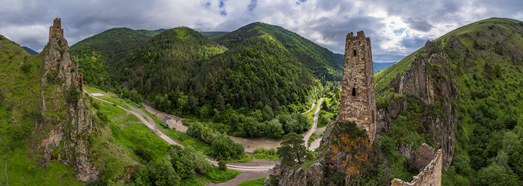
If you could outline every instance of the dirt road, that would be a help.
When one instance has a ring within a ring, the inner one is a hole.
[[[314,114],[313,121],[313,125],[309,131],[308,131],[304,137],[304,140],[305,146],[308,150],[309,148],[308,141],[312,134],[316,131],[318,122],[319,115],[321,108],[322,103],[324,100],[324,98],[321,98],[318,103],[317,106],[317,108]]]
[[[90,93],[86,92],[90,97],[99,101],[115,105],[119,108],[129,113],[134,115],[145,125],[152,131],[161,138],[168,143],[172,145],[176,145],[181,147],[185,147],[184,146],[176,142],[166,135],[160,130],[158,130],[157,126],[154,121],[149,115],[138,109],[132,106],[127,104],[127,105],[131,110],[125,108],[112,102],[107,101],[100,98]],[[265,163],[254,164],[250,163],[241,163],[229,164],[226,166],[230,169],[236,170],[244,172],[266,172],[273,167],[274,167],[275,163],[273,162],[269,162]],[[217,165],[216,161],[209,159],[212,164]],[[100,96],[100,93],[95,94]]]

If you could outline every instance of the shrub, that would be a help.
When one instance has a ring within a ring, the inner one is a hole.
[[[218,164],[219,169],[223,171],[227,170],[226,162],[224,161],[219,161]]]
[[[67,102],[71,104],[73,104],[77,103],[80,98],[80,94],[81,94],[79,90],[75,88],[73,88],[68,92],[67,97]]]

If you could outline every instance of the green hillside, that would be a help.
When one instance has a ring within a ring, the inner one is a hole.
[[[304,69],[303,64],[271,36],[266,34],[244,40],[238,47],[229,50],[209,39],[200,33],[185,27],[181,27],[166,31],[152,38],[148,44],[136,54],[128,57],[125,63],[121,65],[119,81],[128,88],[123,89],[124,96],[140,101],[142,96],[157,108],[162,110],[180,115],[197,118],[204,121],[211,120],[216,123],[222,123],[228,126],[224,128],[219,125],[213,125],[221,131],[229,132],[242,136],[269,136],[279,137],[283,136],[283,127],[280,123],[276,124],[282,133],[272,134],[269,127],[265,127],[268,120],[273,118],[277,112],[288,113],[298,112],[305,109],[304,103],[308,101],[319,83],[308,71]],[[300,125],[292,128],[290,123],[285,132],[295,131],[300,132],[306,129],[308,125]],[[229,116],[238,114],[244,116],[236,121],[229,121]],[[240,127],[232,123],[250,123],[248,127]],[[253,127],[264,128],[255,133],[246,131],[255,131]],[[299,117],[289,117],[293,121]]]
[[[328,80],[340,80],[342,75],[341,71],[343,63],[343,55],[336,55],[327,49],[316,44],[308,40],[297,34],[278,26],[258,22],[256,23],[252,23],[230,33],[224,35],[215,39],[219,43],[231,49],[236,47],[246,39],[263,35],[269,35],[282,45],[295,57],[301,62],[316,76],[321,79]]]
[[[188,81],[193,78],[198,71],[197,67],[202,64],[209,61],[213,56],[223,53],[226,48],[210,40],[194,30],[185,27],[181,27],[162,32],[151,39],[146,46],[141,49],[136,54],[129,56],[126,60],[120,67],[119,72],[121,75],[115,79],[127,84],[145,95],[148,93],[168,93],[177,89],[184,90],[188,89],[191,85]]]
[[[207,31],[205,32],[201,32],[202,34],[203,35],[211,39],[214,39],[224,35],[230,32],[211,31]]]
[[[156,34],[158,32],[141,30],[137,31],[127,28],[113,28],[83,40],[71,46],[71,51],[74,57],[80,63],[80,72],[84,75],[84,79],[87,84],[102,86],[106,87],[112,83],[112,73],[118,65],[127,55],[138,48]]]
[[[392,125],[389,131],[382,134],[380,148],[383,154],[387,154],[388,164],[394,177],[410,180],[418,171],[410,169],[405,157],[401,156],[397,149],[410,145],[416,147],[423,142],[436,146],[441,138],[436,135],[438,131],[445,130],[455,134],[451,147],[455,153],[449,168],[444,173],[442,185],[521,185],[523,180],[523,30],[523,22],[510,19],[492,18],[473,23],[457,29],[441,37],[392,66],[375,75],[378,108],[388,110],[402,103],[406,105],[396,117],[392,119]],[[400,76],[413,73],[412,67],[417,60],[428,61],[427,68],[437,96],[431,104],[414,96],[399,92],[394,84]],[[432,129],[430,122],[435,118],[457,119],[455,124],[447,123]],[[455,89],[457,93],[452,93],[447,84],[451,89]],[[445,62],[447,57],[450,63]]]
[[[58,92],[55,96],[50,96],[46,93],[46,105],[47,111],[40,111],[41,91],[41,79],[44,74],[42,65],[49,49],[49,44],[41,55],[31,56],[17,44],[0,35],[0,93],[0,185],[84,185],[88,184],[99,185],[204,185],[208,182],[223,182],[233,178],[239,173],[231,170],[220,170],[207,161],[206,156],[190,147],[184,149],[171,146],[159,137],[142,123],[137,117],[122,110],[116,104],[127,108],[131,105],[138,107],[134,103],[119,98],[114,94],[84,85],[85,90],[91,92],[102,93],[101,98],[115,102],[115,104],[106,103],[83,94],[86,106],[94,121],[88,134],[89,155],[86,160],[93,164],[99,172],[99,177],[91,183],[86,183],[78,180],[77,176],[78,172],[74,169],[76,162],[68,163],[61,159],[62,154],[73,153],[64,148],[69,139],[62,140],[58,146],[51,151],[51,158],[46,160],[42,152],[41,139],[55,133],[46,129],[36,128],[40,124],[47,128],[57,125],[54,121],[65,122],[70,111],[65,108],[72,98],[59,93],[62,83],[52,81],[48,83],[45,90],[49,92]],[[79,130],[77,125],[67,124],[67,130]],[[75,144],[74,148],[86,148]],[[49,73],[46,78],[52,77]]]
[[[39,166],[36,158],[29,153],[34,148],[30,137],[35,124],[41,120],[39,107],[40,89],[41,66],[43,62],[42,55],[31,56],[26,52],[17,44],[0,35],[0,69],[0,164],[0,183],[6,183],[6,176],[10,185],[81,185],[81,183],[75,179],[75,173],[73,169],[57,162],[52,162],[45,166]]]

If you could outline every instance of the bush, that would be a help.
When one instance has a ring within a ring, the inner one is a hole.
[[[227,170],[226,162],[224,161],[219,161],[218,164],[219,169],[223,171]]]
[[[211,156],[219,160],[240,159],[244,154],[244,150],[243,146],[232,141],[229,137],[224,134],[219,133],[212,129],[198,122],[194,122],[188,127],[187,134],[210,145],[212,149]]]
[[[224,135],[220,135],[212,142],[211,147],[212,149],[211,156],[219,160],[223,160],[240,159],[244,154],[244,149],[241,145],[236,143],[226,136]]]
[[[73,87],[68,93],[67,96],[67,102],[71,104],[73,104],[77,103],[80,98],[80,96],[81,92],[77,89]]]
[[[178,185],[180,182],[180,178],[177,173],[174,169],[170,161],[169,162],[170,158],[167,156],[168,157],[161,158],[153,161],[148,165],[148,169],[150,173],[150,177],[152,182],[156,185]]]
[[[31,71],[31,67],[33,66],[29,63],[24,63],[21,67],[22,72],[25,74],[29,74]]]
[[[109,120],[106,114],[102,112],[98,111],[97,110],[96,114],[101,121],[104,122],[108,122]]]

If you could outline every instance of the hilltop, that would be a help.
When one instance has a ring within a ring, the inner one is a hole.
[[[252,23],[242,27],[234,31],[221,36],[215,39],[215,41],[229,48],[233,48],[239,45],[246,39],[263,35],[269,35],[276,41],[282,44],[284,48],[288,50],[294,57],[304,64],[306,68],[319,78],[331,81],[341,79],[341,72],[343,61],[343,56],[332,52],[297,34],[281,27],[264,23],[256,22],[257,23]]]
[[[121,61],[128,55],[143,45],[147,41],[157,33],[153,31],[138,31],[127,28],[113,28],[96,35],[90,37],[76,43],[71,48],[71,52],[80,65],[80,71],[84,76],[85,82],[89,84],[107,87],[112,83],[113,74],[110,72],[114,72],[120,61]]]

